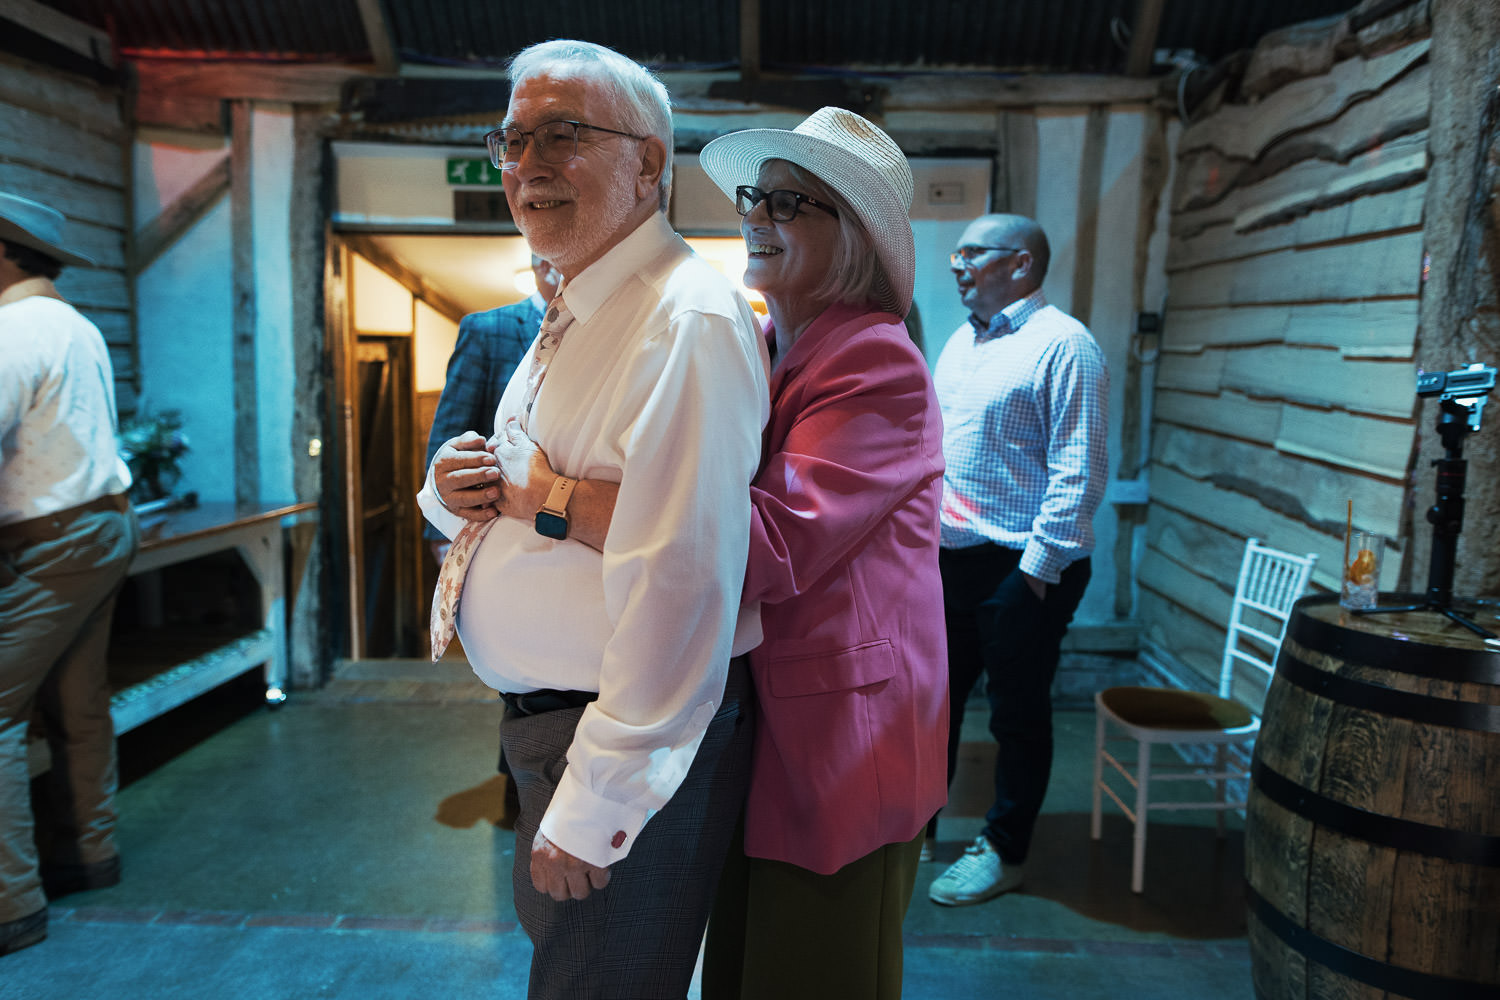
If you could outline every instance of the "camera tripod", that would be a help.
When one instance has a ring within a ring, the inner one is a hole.
[[[1445,449],[1445,456],[1433,463],[1437,468],[1437,500],[1425,515],[1433,527],[1427,592],[1425,603],[1396,606],[1385,606],[1356,610],[1355,614],[1372,614],[1411,611],[1432,611],[1444,616],[1485,639],[1500,641],[1500,637],[1453,609],[1453,579],[1456,562],[1457,541],[1462,528],[1467,462],[1462,457],[1462,443],[1467,434],[1479,430],[1483,396],[1460,400],[1445,397],[1441,400],[1437,429]]]

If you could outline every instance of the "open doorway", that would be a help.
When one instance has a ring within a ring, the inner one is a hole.
[[[462,316],[516,302],[531,292],[518,275],[530,278],[529,251],[520,237],[501,235],[423,235],[365,232],[338,234],[330,243],[328,326],[333,342],[336,423],[339,431],[338,487],[342,494],[341,556],[346,578],[342,597],[344,646],[350,659],[420,658],[428,648],[427,625],[438,566],[422,536],[424,522],[415,500],[425,474],[428,436]]]

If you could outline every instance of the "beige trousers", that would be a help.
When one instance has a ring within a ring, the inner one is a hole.
[[[20,919],[44,907],[36,844],[38,832],[55,853],[47,860],[64,864],[103,862],[117,853],[113,841],[117,768],[105,662],[113,607],[140,538],[135,516],[123,498],[108,497],[52,515],[0,526],[0,923]],[[27,730],[34,711],[41,716],[53,763],[41,784],[37,816],[33,819],[27,758]]]

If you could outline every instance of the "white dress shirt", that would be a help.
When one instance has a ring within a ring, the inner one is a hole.
[[[591,864],[605,866],[626,855],[643,825],[676,792],[722,699],[729,658],[759,643],[758,609],[739,614],[749,536],[749,486],[758,468],[762,430],[768,417],[767,352],[753,313],[726,278],[691,252],[658,213],[564,286],[562,297],[572,316],[524,425],[562,475],[619,481],[618,499],[602,555],[574,540],[555,542],[536,533],[531,517],[501,518],[475,551],[459,606],[457,629],[477,676],[498,690],[515,693],[543,689],[599,691],[601,697],[585,709],[567,756],[568,765],[540,828],[546,839]],[[520,414],[535,342],[502,395],[495,427]],[[465,523],[440,505],[430,472],[418,502],[431,523],[453,538]]]
[[[966,322],[946,342],[933,374],[944,423],[945,478],[941,523],[941,545],[954,550],[990,542],[1023,552],[1018,568],[1047,583],[1057,583],[1065,566],[1092,553],[1094,539],[1092,521],[1103,496],[1108,476],[1107,441],[1108,376],[1102,351],[1086,326],[1047,303],[1040,289],[997,314],[984,332]]]
[[[0,525],[40,517],[128,490],[132,478],[117,449],[114,382],[107,348],[96,326],[55,294],[48,279],[34,278],[15,283],[0,294]]]

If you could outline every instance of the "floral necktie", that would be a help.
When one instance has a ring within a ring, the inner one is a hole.
[[[431,660],[435,662],[439,660],[455,635],[459,602],[472,554],[499,518],[493,518],[482,522],[467,522],[448,549],[441,567],[431,606],[430,623]],[[560,288],[541,326],[539,340],[527,377],[527,387],[522,419],[523,426],[528,428],[531,411],[548,367],[566,330],[573,318],[562,298]]]

